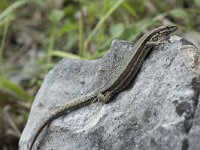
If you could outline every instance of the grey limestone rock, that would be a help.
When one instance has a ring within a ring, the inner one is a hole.
[[[99,101],[82,107],[57,118],[45,129],[40,134],[34,146],[34,149],[45,150],[55,149],[64,150],[141,150],[169,150],[173,149],[180,150],[195,150],[200,149],[200,106],[199,102],[200,84],[200,52],[193,44],[177,36],[171,36],[164,45],[155,46],[145,60],[138,74],[127,88],[113,97],[111,101],[107,104],[103,104]],[[36,97],[32,106],[29,118],[20,140],[19,149],[26,150],[27,144],[38,125],[46,117],[50,115],[55,109],[84,95],[96,89],[100,86],[106,83],[109,78],[109,74],[114,74],[112,71],[121,64],[133,49],[132,43],[119,40],[114,40],[109,51],[103,58],[96,60],[74,60],[64,59],[48,73],[43,84]]]

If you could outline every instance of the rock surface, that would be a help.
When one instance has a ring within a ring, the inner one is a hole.
[[[200,148],[200,106],[199,102],[200,84],[200,53],[195,46],[183,39],[176,36],[171,36],[167,43],[154,47],[153,51],[149,54],[136,77],[127,88],[115,96],[109,104],[102,104],[98,102],[79,108],[54,120],[47,129],[42,132],[34,145],[34,149],[49,150],[49,149],[80,150],[133,150],[131,149],[139,150],[143,149],[154,150],[169,150],[173,149],[180,150],[196,150]],[[105,84],[109,74],[113,72],[113,68],[120,67],[120,65],[130,53],[133,47],[132,44],[124,41],[116,40],[112,42],[110,50],[103,58],[96,60],[88,61],[63,59],[53,70],[50,71],[36,97],[32,107],[28,122],[21,137],[19,145],[19,149],[26,150],[27,144],[38,125],[46,117],[55,109],[67,103],[92,91],[102,85]]]

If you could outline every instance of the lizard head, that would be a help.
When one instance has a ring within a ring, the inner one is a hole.
[[[168,36],[178,29],[179,28],[175,25],[163,25],[165,26],[161,26],[152,31],[152,35],[151,33],[152,36],[149,41],[151,43],[158,43],[162,41]]]

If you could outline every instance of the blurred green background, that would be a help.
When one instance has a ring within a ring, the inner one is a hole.
[[[0,5],[0,149],[10,150],[11,149],[17,149],[18,142],[22,131],[27,120],[32,101],[41,85],[44,78],[48,71],[63,58],[82,59],[95,59],[101,57],[109,48],[111,41],[117,38],[132,42],[141,34],[151,28],[164,24],[177,24],[179,27],[179,31],[175,33],[182,36],[188,40],[193,42],[198,48],[200,44],[200,0],[81,0],[1,0]]]

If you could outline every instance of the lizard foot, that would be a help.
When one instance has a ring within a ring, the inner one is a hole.
[[[99,102],[100,100],[102,103],[106,103],[111,99],[112,95],[110,92],[106,92],[105,95],[101,93],[98,93],[97,97]]]
[[[156,41],[158,42],[150,41],[145,44],[148,46],[155,46],[161,44],[165,44],[167,42],[161,41]]]

